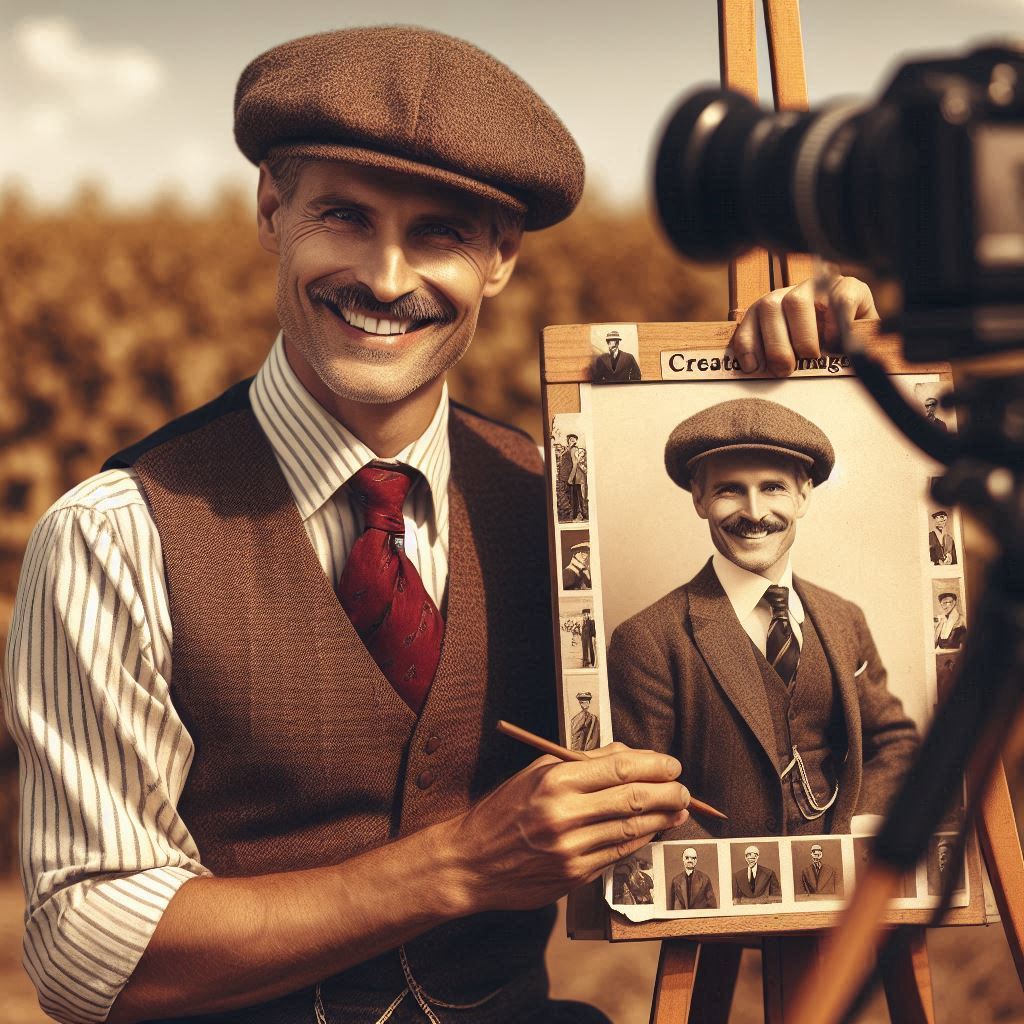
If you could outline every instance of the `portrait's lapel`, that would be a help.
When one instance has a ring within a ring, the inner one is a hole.
[[[774,766],[777,760],[774,726],[762,675],[749,637],[740,624],[709,560],[705,567],[686,587],[694,641],[722,690],[735,707],[762,747]]]
[[[847,734],[847,761],[859,766],[862,756],[862,731],[860,709],[855,673],[863,667],[857,665],[858,650],[855,639],[850,633],[849,617],[843,614],[837,599],[829,593],[808,585],[798,578],[794,578],[794,585],[804,605],[805,611],[815,624],[821,644],[831,668],[843,710]]]

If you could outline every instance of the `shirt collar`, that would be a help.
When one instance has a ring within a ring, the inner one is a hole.
[[[712,558],[713,568],[740,622],[744,622],[760,603],[768,586],[772,585],[772,581],[758,574],[753,573],[736,565],[720,553],[716,551]],[[799,624],[804,621],[804,610],[799,596],[793,586],[793,576],[791,562],[788,557],[785,568],[778,584],[789,589],[789,604],[790,614]]]
[[[279,334],[270,352],[257,374],[250,391],[253,412],[269,441],[295,500],[300,517],[304,522],[317,512],[361,468],[377,458],[376,454],[322,407],[303,386],[289,364],[285,353],[283,335]],[[423,434],[392,459],[417,469],[427,482],[436,511],[446,498],[450,474],[450,449],[448,439],[449,400],[445,382],[437,409]]]

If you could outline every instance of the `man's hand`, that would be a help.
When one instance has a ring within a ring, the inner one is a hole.
[[[732,348],[744,371],[752,372],[765,367],[776,377],[791,375],[799,358],[817,358],[821,355],[819,319],[824,340],[828,345],[838,340],[837,312],[853,320],[878,316],[870,290],[864,282],[852,277],[837,277],[830,285],[827,297],[815,300],[814,280],[809,279],[798,285],[773,291],[754,302],[747,310],[732,339]]]
[[[633,750],[618,742],[589,753],[586,762],[562,762],[547,756],[538,759],[456,820],[453,838],[466,880],[466,912],[497,909],[527,909],[550,903],[570,889],[598,877],[603,870],[647,844],[659,831],[680,825],[688,818],[689,791],[676,780],[682,768],[674,757],[649,751]]]

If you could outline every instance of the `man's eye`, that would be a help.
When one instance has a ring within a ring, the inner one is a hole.
[[[433,223],[422,226],[421,233],[427,235],[438,237],[449,237],[459,241],[463,240],[461,234],[452,227],[442,223]]]
[[[358,212],[350,209],[340,208],[327,210],[323,216],[326,219],[344,222],[358,222],[360,216]]]

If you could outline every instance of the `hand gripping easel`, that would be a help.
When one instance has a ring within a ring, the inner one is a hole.
[[[794,934],[736,937],[716,936],[714,941],[672,937],[663,941],[650,1020],[652,1024],[726,1024],[744,945],[762,948],[765,1024],[783,1024],[791,1019],[796,990],[818,962],[823,931]],[[1000,766],[988,788],[979,819],[979,838],[1018,975],[1024,983],[1024,863],[1005,776]],[[883,968],[883,980],[891,1018],[899,1024],[931,1024],[935,1019],[924,927],[909,928]],[[779,110],[807,110],[807,94],[798,0],[764,0],[775,108]],[[723,85],[758,100],[755,0],[719,0],[720,59]],[[772,289],[772,259],[764,249],[752,250],[729,264],[730,320],[738,321],[749,304]],[[802,253],[779,256],[778,265],[782,280],[775,280],[774,286],[794,284],[812,276],[812,258]],[[641,938],[612,919],[611,938]],[[577,925],[586,932],[586,922],[577,912]],[[649,930],[649,937],[657,937],[656,929]],[[634,933],[649,926],[632,927]]]

